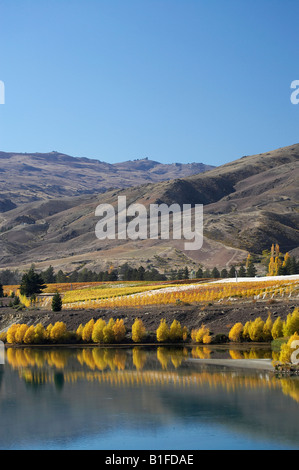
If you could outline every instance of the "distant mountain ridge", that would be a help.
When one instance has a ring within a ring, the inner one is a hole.
[[[22,203],[57,197],[71,197],[86,194],[102,193],[111,188],[124,188],[151,182],[153,183],[171,179],[184,177],[210,170],[213,166],[200,163],[180,164],[182,163],[164,164],[146,159],[130,161],[112,164],[82,157],[74,157],[56,152],[44,153],[10,153],[0,152],[0,212],[8,211]]]

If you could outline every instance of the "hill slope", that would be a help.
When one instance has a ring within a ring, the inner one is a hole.
[[[72,270],[85,266],[90,269],[98,270],[126,262],[154,266],[162,271],[187,265],[193,269],[200,263],[207,267],[217,266],[222,267],[237,263],[246,258],[248,251],[259,254],[273,243],[279,243],[283,251],[297,251],[299,244],[299,144],[263,154],[245,157],[202,174],[194,175],[184,178],[122,189],[118,189],[95,195],[86,194],[27,203],[2,214],[0,229],[1,264],[13,267],[34,262],[43,269],[51,263],[57,269]],[[202,250],[185,252],[183,241],[169,240],[99,241],[95,236],[95,226],[98,220],[95,216],[95,209],[99,203],[117,204],[117,196],[127,196],[127,204],[138,202],[148,206],[152,203],[204,204],[204,244]],[[145,165],[152,164],[144,160]]]

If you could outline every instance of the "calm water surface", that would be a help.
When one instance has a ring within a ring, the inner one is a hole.
[[[271,357],[271,351],[222,351],[205,348],[183,349],[168,349],[163,347],[151,349],[135,348],[120,349],[104,348],[76,349],[45,349],[27,348],[6,350],[6,365],[0,365],[0,449],[101,449],[110,450],[133,449],[168,450],[225,449],[299,449],[299,378],[278,378],[270,372],[203,364],[202,362],[189,362],[188,358],[242,358]]]

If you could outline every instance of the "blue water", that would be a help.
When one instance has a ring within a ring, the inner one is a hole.
[[[0,367],[0,449],[55,449],[154,450],[172,450],[247,449],[252,450],[299,449],[299,382],[297,378],[278,379],[270,372],[227,368],[188,361],[191,351],[161,349],[148,351],[137,349],[95,349],[49,350],[21,349],[8,351],[5,365]]]

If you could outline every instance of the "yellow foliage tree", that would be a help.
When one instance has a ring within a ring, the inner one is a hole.
[[[292,335],[296,332],[299,332],[299,310],[297,307],[292,313],[288,315],[286,321],[284,322],[283,329],[283,336],[288,337]]]
[[[183,341],[186,341],[188,337],[188,328],[185,326],[184,325],[182,332],[182,337]]]
[[[20,344],[23,343],[24,337],[28,329],[28,325],[24,324],[20,324],[22,325],[19,325],[15,333],[15,342]]]
[[[244,332],[243,324],[239,322],[240,323],[236,323],[231,329],[229,333],[229,337],[230,341],[235,342],[241,342],[241,341],[243,337],[243,330]]]
[[[291,258],[288,252],[284,255],[284,258],[282,266],[285,267],[286,267],[287,264],[289,259]]]
[[[53,324],[51,323],[47,326],[46,331],[47,335],[47,339],[50,339],[50,334],[53,327]]]
[[[51,330],[50,335],[50,339],[51,341],[56,343],[64,340],[67,333],[67,328],[64,322],[56,322]]]
[[[133,342],[137,343],[142,342],[146,335],[146,330],[142,320],[136,318],[134,323],[132,326],[132,338]]]
[[[272,328],[271,333],[273,339],[281,338],[283,335],[283,322],[281,318],[282,317],[278,317],[275,321]]]
[[[196,342],[196,338],[198,330],[196,329],[192,329],[191,332],[191,340],[194,342]]]
[[[209,334],[205,334],[203,337],[203,344],[210,344],[212,341],[212,336]]]
[[[35,326],[35,343],[39,344],[43,343],[46,339],[47,337],[47,333],[44,327],[41,323],[40,323]]]
[[[112,327],[115,341],[118,343],[124,340],[126,333],[126,327],[125,327],[123,319],[116,319],[115,323]]]
[[[250,332],[252,324],[252,322],[251,321],[247,321],[244,326],[242,336],[244,341],[250,341]]]
[[[169,337],[170,341],[174,342],[181,341],[183,338],[183,331],[181,325],[177,320],[173,320],[173,321],[170,327],[169,333]]]
[[[93,329],[94,325],[94,319],[91,319],[84,327],[82,333],[82,340],[85,342],[91,342]]]
[[[111,318],[106,326],[104,327],[103,332],[103,339],[104,343],[108,343],[109,344],[114,342],[115,340],[114,332],[113,328],[115,323],[113,319]]]
[[[270,260],[268,268],[268,275],[271,276],[277,276],[283,264],[282,259],[282,255],[280,252],[280,248],[278,244],[273,245],[272,243]]]
[[[273,322],[271,316],[271,314],[269,314],[267,319],[264,325],[263,330],[263,340],[268,342],[272,340],[273,339],[272,334]]]
[[[169,340],[170,335],[170,331],[165,319],[160,320],[160,324],[156,332],[157,340],[159,342],[165,342]]]
[[[203,343],[203,339],[205,336],[210,334],[210,330],[203,325],[197,331],[196,338],[196,342],[199,343]]]
[[[35,339],[35,327],[32,325],[31,325],[26,332],[23,340],[25,344],[33,344]]]
[[[92,341],[95,343],[103,343],[104,341],[104,336],[103,331],[106,325],[106,322],[102,319],[98,319],[95,323],[93,328],[92,335]]]
[[[80,324],[76,331],[76,336],[79,341],[82,340],[83,329],[84,329],[83,325],[81,324]]]
[[[7,337],[7,343],[12,344],[16,343],[16,339],[15,336],[19,326],[19,324],[14,324],[8,329],[6,339]]]
[[[253,322],[250,329],[250,337],[251,341],[258,342],[263,341],[264,339],[264,332],[263,334],[264,328],[264,321],[259,317],[260,318],[256,318]]]

